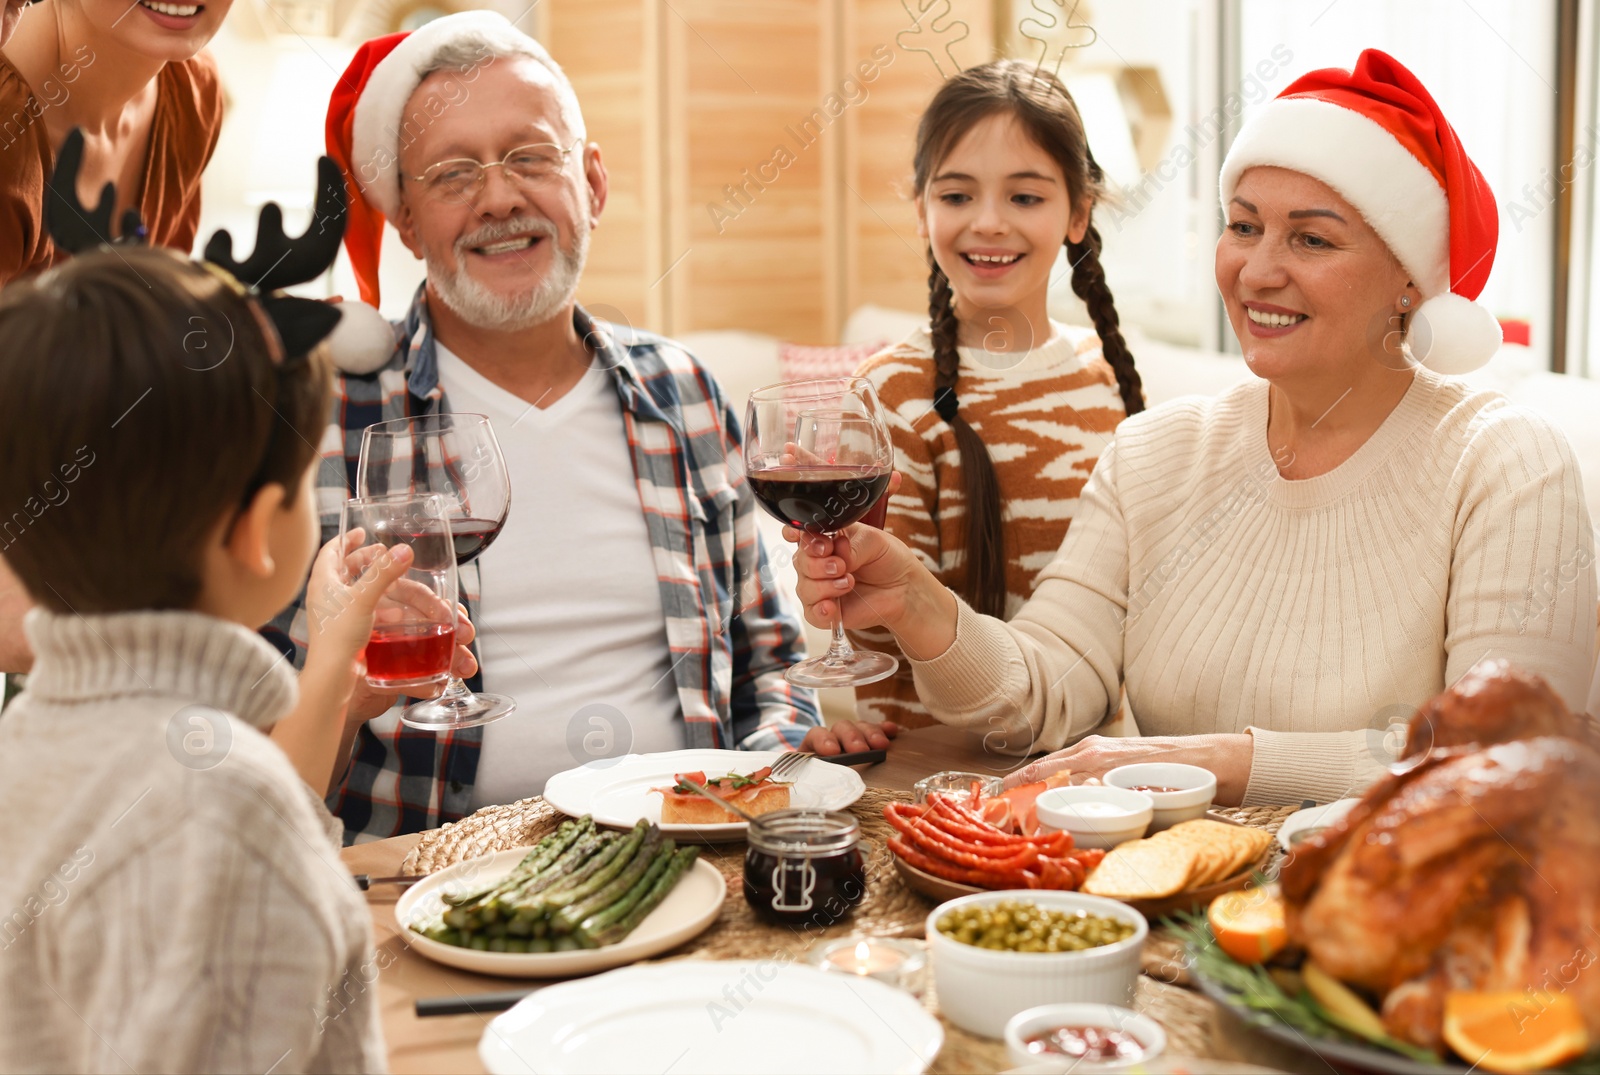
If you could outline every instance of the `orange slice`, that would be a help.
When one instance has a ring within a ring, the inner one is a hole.
[[[1505,1073],[1531,1072],[1559,1066],[1585,1054],[1590,1044],[1579,1006],[1568,994],[1551,994],[1535,996],[1520,992],[1485,992],[1451,991],[1446,995],[1443,1038],[1465,1061],[1489,1071]]]
[[[1207,916],[1213,935],[1224,952],[1241,963],[1252,964],[1264,962],[1283,949],[1288,941],[1283,902],[1277,894],[1267,888],[1253,887],[1220,895],[1209,904]]]

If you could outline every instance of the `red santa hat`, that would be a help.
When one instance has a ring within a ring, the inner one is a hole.
[[[529,55],[557,72],[561,71],[544,48],[497,12],[474,10],[438,18],[413,31],[392,34],[366,41],[357,51],[331,94],[326,121],[326,141],[329,155],[341,166],[350,189],[350,218],[344,240],[364,301],[376,305],[379,300],[378,265],[385,218],[392,219],[400,207],[399,156],[405,123],[404,108],[443,47],[460,44],[475,45],[482,60],[508,55]]]
[[[1432,97],[1416,77],[1391,56],[1371,48],[1361,53],[1353,71],[1332,68],[1314,71],[1298,79],[1248,121],[1229,150],[1220,176],[1221,198],[1225,213],[1241,175],[1252,166],[1276,166],[1300,172],[1327,184],[1358,209],[1399,260],[1424,299],[1409,323],[1406,344],[1417,360],[1442,373],[1461,374],[1479,368],[1491,358],[1502,343],[1499,322],[1475,301],[1489,276],[1497,244],[1498,220],[1494,195]]]

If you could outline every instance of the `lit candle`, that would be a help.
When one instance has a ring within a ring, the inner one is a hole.
[[[904,955],[900,952],[882,945],[875,944],[863,939],[851,949],[841,948],[829,953],[825,959],[835,968],[866,977],[874,977],[892,983],[896,977],[894,973],[905,961]]]
[[[823,971],[844,973],[873,978],[920,996],[922,989],[922,973],[926,965],[926,952],[921,944],[902,940],[865,938],[841,938],[824,943],[812,951],[809,962]]]

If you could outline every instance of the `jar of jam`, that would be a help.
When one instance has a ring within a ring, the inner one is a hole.
[[[775,923],[823,928],[848,916],[866,893],[865,862],[859,846],[859,822],[848,812],[807,809],[786,809],[762,815],[749,825],[744,872],[744,896],[757,915]]]

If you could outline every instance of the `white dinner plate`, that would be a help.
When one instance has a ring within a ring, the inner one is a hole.
[[[437,942],[408,929],[412,923],[433,920],[444,908],[442,891],[476,888],[508,875],[530,848],[518,848],[463,861],[432,875],[408,889],[395,904],[395,916],[410,944],[421,954],[440,963],[473,972],[514,977],[560,977],[588,974],[621,966],[670,949],[701,933],[715,921],[727,893],[722,872],[704,859],[697,859],[663,902],[621,942],[596,949],[561,952],[520,954],[488,952]]]
[[[589,979],[549,986],[527,997],[487,1025],[478,1053],[491,1075],[598,1075],[602,1073],[849,1073],[853,1075],[911,1075],[925,1071],[943,1044],[943,1028],[910,994],[874,980],[776,961],[682,961],[625,968]]]
[[[1297,811],[1284,820],[1277,833],[1277,839],[1285,850],[1291,849],[1296,834],[1308,829],[1329,826],[1343,817],[1361,800],[1357,798],[1349,798],[1307,808]]]
[[[559,811],[573,816],[592,815],[597,824],[626,830],[642,818],[659,824],[663,797],[649,789],[673,785],[677,773],[703,771],[711,781],[730,773],[746,774],[774,762],[782,752],[700,749],[627,756],[600,760],[551,776],[544,789],[544,799]],[[865,786],[860,774],[850,767],[813,759],[797,769],[789,798],[792,807],[838,810],[849,806],[864,794]],[[709,843],[743,839],[748,825],[741,820],[725,824],[660,824],[665,835]]]

